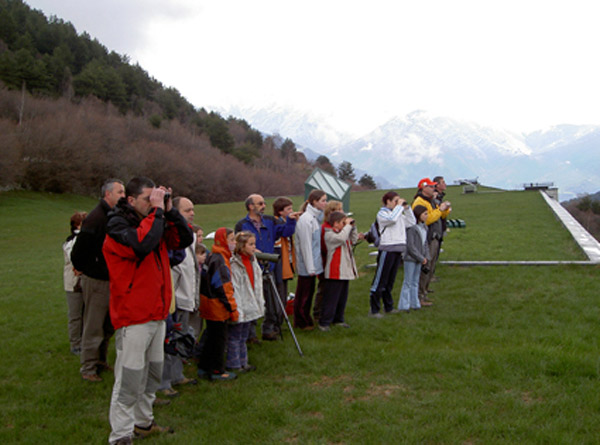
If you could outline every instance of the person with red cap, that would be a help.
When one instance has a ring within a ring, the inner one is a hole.
[[[428,178],[422,178],[418,184],[418,190],[412,204],[413,211],[417,205],[424,206],[427,210],[428,216],[425,222],[427,229],[427,238],[430,255],[428,270],[433,272],[437,259],[437,255],[432,254],[439,252],[439,245],[442,235],[442,228],[441,219],[447,217],[451,210],[451,203],[448,201],[438,203],[435,198],[436,191],[435,190],[437,183]],[[421,306],[431,306],[432,302],[427,297],[428,290],[431,279],[431,273],[426,273],[422,269],[419,282],[419,298],[421,302]]]

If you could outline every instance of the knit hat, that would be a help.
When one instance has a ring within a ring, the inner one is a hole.
[[[423,213],[427,211],[427,209],[426,207],[421,205],[418,205],[413,208],[413,212],[417,221],[417,223],[420,222],[420,217]]]

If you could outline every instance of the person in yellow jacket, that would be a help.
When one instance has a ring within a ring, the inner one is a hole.
[[[425,223],[428,229],[427,238],[431,258],[429,258],[429,268],[422,269],[419,282],[419,297],[422,306],[431,306],[432,302],[427,297],[432,273],[428,272],[434,270],[439,251],[439,245],[443,235],[442,219],[446,219],[451,211],[451,203],[448,201],[440,202],[435,199],[435,187],[437,183],[428,178],[422,178],[418,184],[418,190],[412,204],[413,209],[419,205],[424,206],[427,210],[428,216]]]

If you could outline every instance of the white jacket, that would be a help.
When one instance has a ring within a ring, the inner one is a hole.
[[[296,225],[295,233],[296,237],[296,247],[297,267],[298,275],[305,276],[322,274],[323,270],[323,261],[321,257],[321,228],[318,218],[322,215],[322,211],[318,210],[309,203],[305,212],[300,216]]]
[[[386,250],[387,247],[406,244],[406,229],[416,224],[416,220],[411,208],[409,206],[405,207],[401,205],[397,205],[394,209],[391,210],[385,206],[380,209],[377,215],[377,220],[379,225],[380,237],[380,241],[379,250]]]
[[[231,266],[232,280],[234,290],[234,297],[236,301],[239,317],[237,322],[247,322],[252,321],[264,316],[264,299],[263,292],[262,271],[255,258],[252,259],[252,264],[254,275],[254,289],[245,267],[241,258],[237,254],[233,254],[230,262]]]
[[[73,292],[75,287],[80,279],[80,277],[76,276],[73,271],[73,266],[70,258],[72,249],[76,239],[75,237],[68,241],[63,244],[64,264],[63,274],[64,290],[68,292]]]
[[[325,279],[348,280],[352,280],[358,278],[357,269],[351,246],[358,240],[358,234],[355,225],[345,225],[340,232],[335,232],[331,226],[327,224],[324,230],[324,240],[327,250],[327,257],[324,275]]]
[[[176,309],[192,312],[199,308],[200,274],[197,259],[195,254],[196,236],[194,233],[194,240],[192,244],[185,249],[185,259],[177,265],[171,268],[174,291],[175,291],[176,305]]]

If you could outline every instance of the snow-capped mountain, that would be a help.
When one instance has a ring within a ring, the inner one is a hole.
[[[558,187],[562,199],[570,199],[578,194],[597,190],[600,183],[600,126],[560,125],[527,134],[521,134],[429,114],[423,111],[416,111],[404,117],[393,118],[364,136],[354,140],[341,133],[336,133],[332,127],[307,113],[293,112],[283,109],[228,112],[245,119],[254,127],[262,131],[278,133],[293,140],[299,148],[305,147],[327,156],[335,164],[345,160],[351,162],[356,170],[364,171],[375,177],[385,178],[394,186],[406,187],[415,186],[420,178],[444,175],[449,183],[457,179],[478,177],[482,184],[509,189],[520,189],[523,183],[538,182],[552,182]]]
[[[272,134],[278,134],[285,138],[291,138],[300,150],[306,148],[317,153],[316,157],[321,153],[327,155],[333,152],[336,147],[351,142],[353,137],[332,127],[325,118],[308,112],[274,105],[267,108],[232,107],[224,112],[217,110],[225,115],[231,115],[245,119],[255,128],[265,133]],[[311,152],[308,152],[306,157],[311,159]]]

